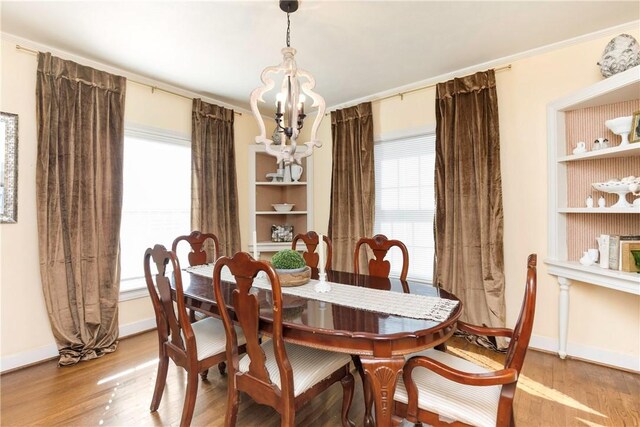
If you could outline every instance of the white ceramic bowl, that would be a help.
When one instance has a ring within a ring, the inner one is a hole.
[[[625,116],[612,119],[605,121],[605,124],[613,133],[622,137],[621,145],[625,145],[629,143],[628,138],[628,134],[630,133],[632,124],[632,116]]]
[[[279,212],[286,212],[291,211],[294,205],[295,204],[290,204],[285,203],[281,204],[272,204],[273,209]]]

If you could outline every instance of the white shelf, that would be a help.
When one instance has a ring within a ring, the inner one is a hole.
[[[256,215],[294,215],[298,214],[302,215],[303,214],[307,214],[307,211],[289,211],[285,212],[271,211],[256,211]]]
[[[261,186],[306,186],[308,182],[291,182],[287,183],[283,182],[257,182],[254,184]]]
[[[283,249],[290,249],[292,245],[292,242],[275,242],[267,241],[265,242],[258,242],[257,245],[258,252],[275,252],[279,251]],[[254,244],[249,244],[249,250],[252,254],[254,247],[253,249]]]
[[[631,208],[614,208],[610,207],[600,208],[561,208],[557,209],[557,213],[578,213],[601,214],[640,214],[640,208],[633,207]]]
[[[548,273],[554,275],[599,286],[633,294],[640,295],[640,274],[602,268],[596,265],[590,266],[583,266],[578,262],[547,259],[544,262],[548,265]]]
[[[581,154],[558,157],[557,162],[564,162],[588,160],[610,158],[640,156],[640,143],[631,143],[624,146],[619,146],[598,150],[586,152]]]

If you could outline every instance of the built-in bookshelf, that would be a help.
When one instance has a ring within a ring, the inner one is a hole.
[[[640,274],[601,267],[597,264],[586,266],[578,263],[584,252],[591,248],[598,248],[596,238],[602,234],[615,235],[640,235],[640,207],[611,208],[619,196],[596,191],[591,184],[631,176],[640,176],[640,142],[619,147],[620,137],[612,133],[605,125],[605,121],[622,116],[630,116],[640,109],[640,67],[636,67],[606,79],[549,104],[547,109],[548,137],[548,213],[549,217],[548,240],[548,257],[545,261],[549,273],[557,277],[560,288],[559,298],[560,324],[559,355],[565,358],[569,304],[569,290],[572,280],[633,294],[640,295]],[[606,207],[586,207],[585,201],[591,195],[595,203],[603,195]],[[610,148],[595,150],[594,140],[601,137],[609,139]],[[587,153],[571,154],[580,140],[586,143]]]
[[[250,233],[250,239],[256,231],[258,254],[270,253],[291,247],[291,242],[273,242],[271,231],[273,225],[288,225],[293,226],[293,234],[304,233],[312,229],[313,219],[313,187],[312,183],[313,171],[313,163],[312,156],[302,159],[302,174],[297,182],[291,181],[287,182],[279,181],[274,182],[272,177],[267,177],[268,174],[276,173],[278,166],[276,158],[266,153],[263,145],[251,145],[249,155]],[[293,210],[287,212],[277,212],[272,205],[281,203],[294,204]],[[254,251],[253,242],[250,240],[249,250]]]

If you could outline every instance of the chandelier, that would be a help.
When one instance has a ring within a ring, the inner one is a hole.
[[[295,58],[296,50],[290,47],[290,14],[298,10],[298,0],[280,0],[280,7],[287,15],[287,26],[286,47],[281,50],[284,59],[278,66],[270,66],[264,69],[261,74],[262,85],[252,91],[250,101],[251,109],[258,123],[260,134],[255,139],[256,143],[265,143],[266,152],[276,158],[277,163],[283,162],[288,165],[294,162],[300,164],[302,158],[312,155],[314,147],[320,148],[322,144],[317,139],[317,131],[325,111],[325,102],[323,98],[313,91],[315,84],[315,78],[307,71],[297,68]],[[279,91],[276,96],[276,108],[274,116],[276,129],[271,139],[267,138],[265,124],[258,108],[258,102],[265,103],[263,95],[270,93],[276,85],[277,80],[280,84]],[[299,145],[298,138],[306,117],[305,107],[308,97],[312,100],[311,109],[317,107],[315,119],[311,129],[310,140]],[[272,139],[280,139],[280,145]]]

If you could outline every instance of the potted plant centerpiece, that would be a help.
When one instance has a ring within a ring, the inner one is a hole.
[[[272,256],[271,263],[279,277],[281,286],[296,286],[304,284],[309,281],[311,274],[311,270],[306,264],[303,257],[296,251],[289,249],[279,251]]]

